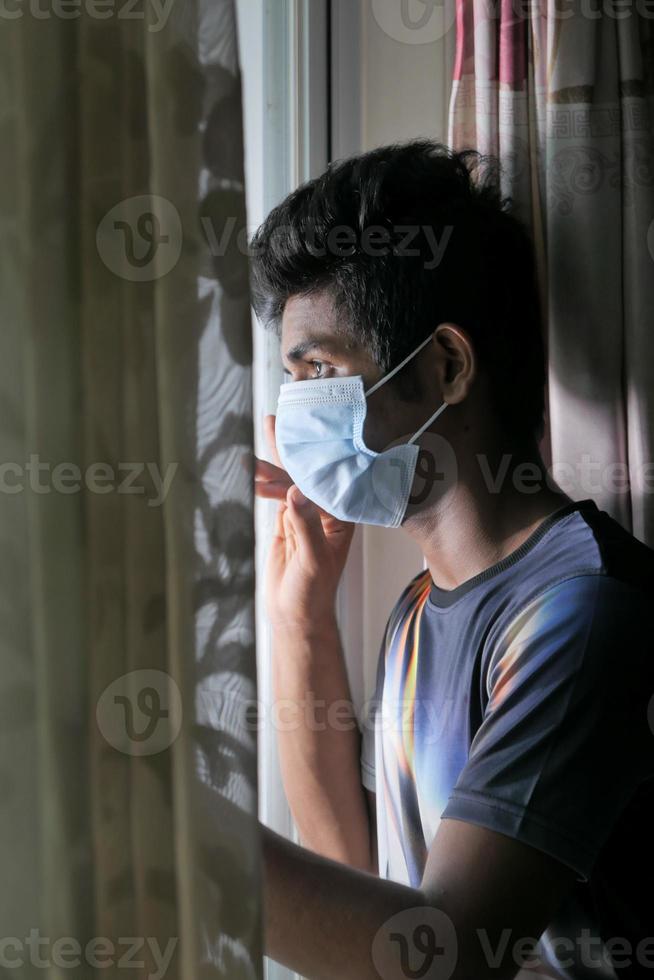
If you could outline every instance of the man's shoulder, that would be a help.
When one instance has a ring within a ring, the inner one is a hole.
[[[595,505],[593,501],[583,501],[578,508],[550,526],[547,532],[516,570],[515,580],[512,584],[512,593],[519,604],[524,605],[544,594],[567,596],[570,602],[582,602],[594,590],[606,597],[631,596],[636,603],[641,593],[651,595],[654,584],[654,551],[629,532],[615,519]]]
[[[651,598],[640,586],[608,574],[604,571],[586,572],[581,571],[547,585],[499,619],[489,636],[482,661],[482,675],[490,692],[498,675],[508,671],[549,678],[553,688],[569,678],[580,686],[595,684],[604,687],[643,685],[651,691],[654,680],[654,661],[651,638]]]
[[[614,518],[592,504],[574,511],[552,525],[534,549],[511,569],[497,590],[497,601],[493,602],[484,645],[484,664],[489,667],[506,654],[507,650],[549,649],[559,658],[587,643],[611,656],[621,635],[625,642],[634,641],[647,634],[654,583],[654,551],[628,532]],[[639,643],[639,657],[643,656],[643,644]]]

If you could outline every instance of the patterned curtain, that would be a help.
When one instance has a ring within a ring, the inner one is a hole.
[[[0,901],[0,976],[52,978],[130,975],[137,978],[259,978],[262,960],[257,810],[252,473],[242,462],[252,451],[251,332],[247,274],[240,81],[233,0],[93,5],[43,7],[40,17],[26,4],[0,20],[0,318],[0,434],[0,530],[4,559],[0,579],[2,675],[0,681],[0,848],[4,884]]]
[[[650,328],[654,298],[654,19],[638,4],[572,3],[550,0],[524,4],[509,0],[457,0],[457,50],[450,115],[449,143],[459,148],[470,146],[499,157],[504,169],[504,191],[513,197],[515,211],[531,226],[537,243],[548,327],[549,371],[549,430],[543,450],[555,478],[573,498],[591,497],[641,539],[654,545],[654,337]]]

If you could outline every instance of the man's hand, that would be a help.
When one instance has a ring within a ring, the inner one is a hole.
[[[267,611],[273,627],[292,628],[313,627],[333,619],[337,587],[342,574],[354,531],[354,525],[337,520],[307,499],[293,483],[281,465],[275,442],[275,416],[269,414],[264,421],[264,430],[275,465],[257,458],[255,473],[255,489],[258,496],[280,501],[268,561],[266,579]]]

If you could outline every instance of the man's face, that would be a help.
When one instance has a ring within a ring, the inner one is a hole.
[[[366,390],[382,377],[382,373],[367,351],[354,341],[339,324],[338,316],[328,293],[323,292],[310,296],[293,296],[286,305],[282,321],[281,344],[281,355],[288,381],[311,380],[361,375]],[[440,395],[433,371],[433,353],[429,345],[403,370],[414,372],[424,396],[414,402],[400,398],[392,379],[368,398],[368,409],[363,434],[366,445],[374,451],[379,452],[398,442],[406,442],[438,407]]]

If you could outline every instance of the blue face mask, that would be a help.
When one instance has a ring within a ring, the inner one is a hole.
[[[275,427],[277,449],[284,468],[303,494],[328,513],[343,521],[397,528],[404,519],[412,487],[419,451],[416,441],[447,407],[445,402],[407,442],[377,453],[365,446],[362,434],[367,410],[367,398],[390,379],[432,339],[431,334],[403,361],[366,391],[360,375],[331,379],[308,380],[281,384]]]

